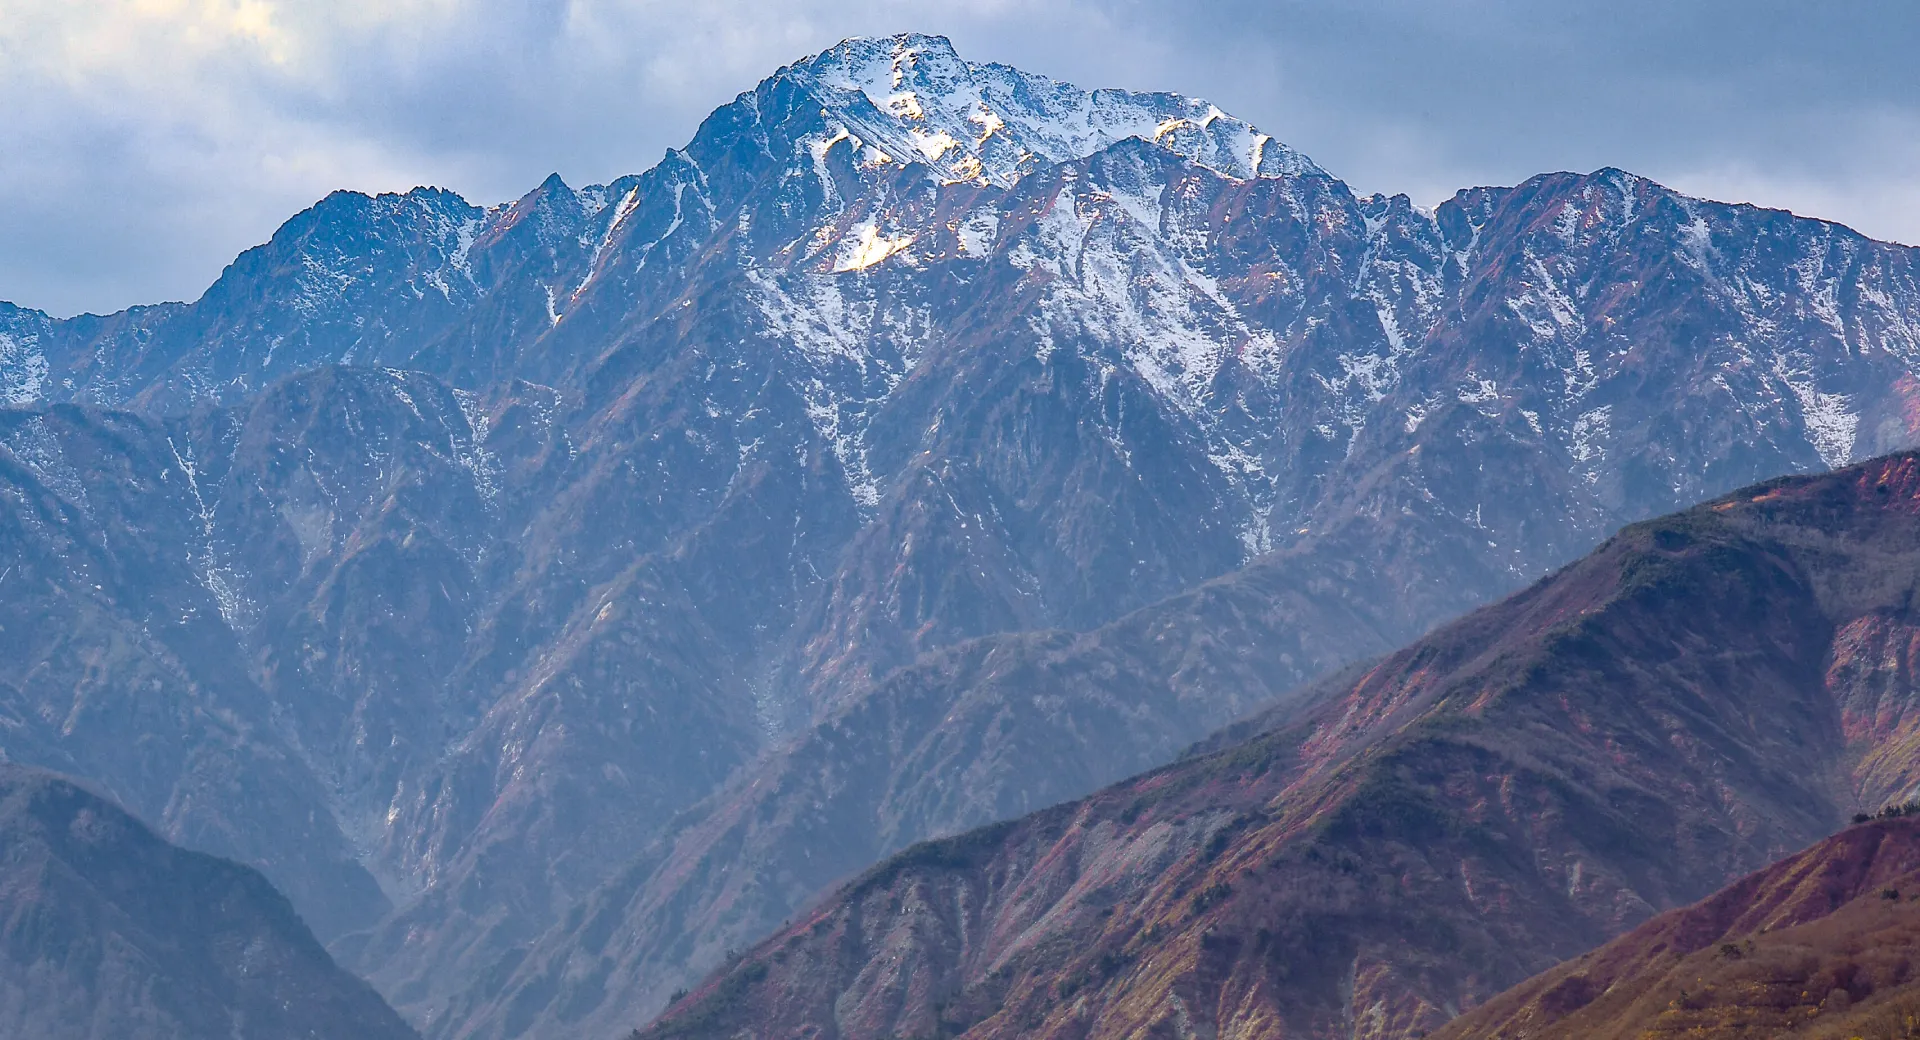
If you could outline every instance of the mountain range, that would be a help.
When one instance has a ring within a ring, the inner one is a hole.
[[[1304,156],[1202,100],[1076,87],[960,57],[943,38],[909,35],[847,42],[772,74],[645,172],[577,191],[553,177],[516,202],[484,209],[443,190],[329,196],[236,260],[200,300],[64,319],[0,308],[0,755],[85,778],[175,841],[259,868],[343,963],[362,973],[427,1036],[555,1036],[626,1030],[865,866],[915,843],[1043,809],[1168,762],[1186,746],[1320,676],[1383,653],[1578,558],[1619,528],[1779,474],[1820,470],[1920,443],[1920,282],[1914,250],[1782,212],[1694,199],[1615,169],[1463,191],[1430,212],[1402,197],[1360,196]],[[1644,907],[1669,906],[1814,839],[1826,817],[1810,810],[1777,835],[1684,866]],[[1632,908],[1508,955],[1507,982],[1632,924]],[[1435,982],[1396,1021],[1425,1023],[1494,984]],[[893,1018],[930,1023],[910,1000]]]

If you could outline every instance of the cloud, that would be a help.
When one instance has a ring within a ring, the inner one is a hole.
[[[554,169],[577,185],[644,168],[689,137],[704,114],[783,64],[851,35],[917,30],[947,33],[975,60],[998,60],[1086,84],[1176,90],[1205,96],[1298,146],[1363,190],[1405,191],[1430,204],[1466,184],[1514,182],[1542,170],[1620,165],[1702,195],[1745,199],[1838,219],[1880,236],[1920,242],[1920,79],[1899,44],[1920,37],[1920,10],[1842,0],[1815,6],[1779,0],[1619,0],[1604,6],[1489,0],[1220,0],[1179,4],[1136,0],[715,0],[695,6],[683,0],[0,0],[0,285],[0,297],[62,313],[198,295],[239,250],[263,240],[291,213],[338,186],[373,191],[438,183],[486,204],[517,196]]]

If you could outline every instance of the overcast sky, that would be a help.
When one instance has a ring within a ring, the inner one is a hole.
[[[1361,191],[1405,192],[1431,206],[1465,185],[1515,183],[1541,171],[1621,166],[1698,195],[1774,206],[1841,221],[1877,237],[1920,244],[1920,5],[1907,0],[1611,0],[1607,4],[1517,0],[913,0],[0,0],[0,298],[62,314],[198,296],[232,257],[334,187],[378,192],[435,183],[487,204],[519,196],[553,170],[577,186],[645,168],[689,137],[702,116],[781,65],[849,36],[913,30],[949,34],[965,57],[1006,62],[1085,85],[1171,90],[1202,96],[1299,148]]]

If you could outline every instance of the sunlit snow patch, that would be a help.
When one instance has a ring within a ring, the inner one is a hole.
[[[913,130],[908,132],[919,151],[931,161],[938,161],[948,152],[959,146],[959,141],[944,130],[929,133]]]
[[[916,240],[913,234],[884,235],[875,225],[868,223],[855,226],[852,234],[843,240],[842,250],[833,269],[834,273],[841,273],[869,268],[910,246]]]
[[[1005,129],[1006,123],[996,114],[982,105],[974,112],[968,115],[968,120],[981,127],[981,132],[976,143],[983,144],[997,132]]]

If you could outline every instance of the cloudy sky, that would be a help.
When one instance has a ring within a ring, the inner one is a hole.
[[[949,34],[966,57],[1002,61],[1090,86],[1166,89],[1203,96],[1305,151],[1361,191],[1405,192],[1431,206],[1464,185],[1514,183],[1540,171],[1621,166],[1699,195],[1770,205],[1841,221],[1877,237],[1920,243],[1920,14],[1908,0],[1612,0],[1608,4],[1518,0],[391,0],[0,0],[0,298],[62,314],[197,296],[240,249],[264,240],[282,220],[332,189],[391,190],[436,183],[488,204],[520,195],[553,170],[577,186],[645,168],[689,136],[701,117],[778,66],[850,35],[916,30]]]

